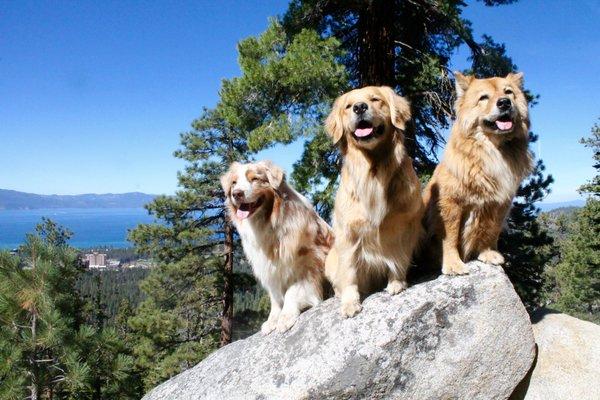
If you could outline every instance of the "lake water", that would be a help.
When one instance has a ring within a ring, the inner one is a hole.
[[[106,246],[122,248],[133,246],[126,238],[127,231],[141,223],[153,223],[153,218],[147,214],[147,210],[140,208],[118,208],[114,209],[104,208],[102,209],[47,209],[25,210],[0,210],[0,248],[7,249],[17,248],[23,241],[26,233],[33,232],[36,224],[40,222],[42,217],[46,217],[71,230],[74,234],[70,242],[73,247],[84,248]]]

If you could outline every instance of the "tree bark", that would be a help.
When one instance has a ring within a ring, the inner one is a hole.
[[[30,306],[31,318],[31,327],[30,325],[31,332],[32,350],[30,355],[31,377],[31,383],[29,387],[30,391],[30,400],[38,400],[40,392],[38,367],[36,359],[37,357],[37,304]],[[34,247],[31,255],[32,263],[32,268],[34,275],[36,270],[36,252]]]
[[[224,246],[225,260],[223,279],[222,310],[220,347],[224,346],[232,342],[233,310],[233,292],[234,288],[233,283],[233,251],[234,247],[233,242],[233,227],[228,220],[225,224],[225,242]]]
[[[37,339],[36,332],[37,334],[37,316],[35,310],[32,316],[31,331],[33,346],[34,350],[32,352],[30,356],[30,362],[32,370],[31,373],[31,383],[29,387],[30,389],[30,400],[38,400],[39,396],[39,387],[36,358],[36,352],[35,350],[37,347],[36,343]],[[35,270],[35,263],[33,267]]]
[[[387,0],[370,0],[366,6],[359,11],[358,26],[358,73],[360,86],[374,85],[378,86],[385,85],[396,87],[395,64],[394,19],[395,15],[393,1]]]

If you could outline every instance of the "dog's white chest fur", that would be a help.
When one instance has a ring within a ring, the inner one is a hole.
[[[255,276],[266,289],[283,296],[288,285],[292,278],[293,273],[291,268],[287,267],[282,261],[278,254],[272,254],[270,255],[265,252],[265,238],[261,237],[265,234],[257,230],[248,219],[240,222],[236,222],[236,226],[241,238],[244,252],[252,267]],[[273,250],[278,252],[278,249]]]

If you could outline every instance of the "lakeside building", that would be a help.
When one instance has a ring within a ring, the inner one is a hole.
[[[81,255],[81,259],[87,269],[106,270],[113,270],[125,268],[134,268],[147,269],[152,268],[152,261],[150,260],[140,259],[124,261],[114,258],[108,258],[108,253],[101,253],[97,251],[93,251]]]
[[[83,259],[86,263],[87,261],[88,268],[106,268],[107,266],[107,259],[106,254],[103,253],[93,252],[84,255]]]

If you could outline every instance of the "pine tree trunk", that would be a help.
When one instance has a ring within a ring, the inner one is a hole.
[[[30,400],[38,400],[40,392],[38,367],[36,359],[37,355],[37,312],[35,304],[34,306],[30,308],[31,314],[31,327],[30,325],[31,332],[32,350],[30,355],[31,375],[31,383],[29,387],[30,391]],[[36,265],[36,253],[34,248],[31,255],[32,263],[32,269],[35,275]]]
[[[37,340],[37,316],[35,310],[32,316],[31,329],[31,336],[34,350],[30,356],[30,362],[32,370],[31,373],[31,383],[29,387],[30,391],[30,400],[38,400],[39,396],[39,387],[35,349],[37,348],[36,342]]]
[[[230,222],[226,222],[225,227],[225,243],[224,247],[225,259],[224,273],[223,277],[224,281],[222,299],[222,309],[221,332],[220,345],[221,347],[231,343],[232,339],[233,311],[233,248],[233,227]]]
[[[358,27],[358,36],[359,40],[358,51],[358,73],[360,81],[360,86],[373,85],[379,86],[384,85],[394,87],[396,84],[395,67],[394,20],[394,4],[388,0],[370,0],[368,5],[359,12]]]

